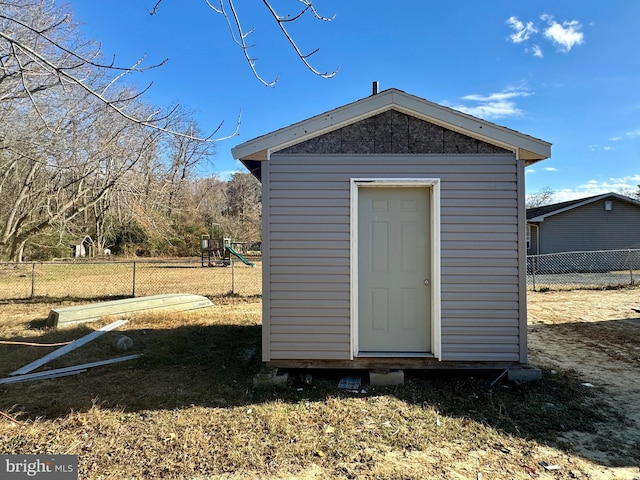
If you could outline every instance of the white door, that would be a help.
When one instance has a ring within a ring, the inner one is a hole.
[[[423,187],[369,187],[361,186],[358,190],[358,338],[359,354],[410,353],[426,353],[431,351],[430,294],[430,234],[429,229],[430,189]]]

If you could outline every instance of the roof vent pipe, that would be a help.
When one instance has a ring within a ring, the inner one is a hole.
[[[379,82],[377,81],[373,81],[372,84],[372,95],[374,95],[378,94],[379,88]]]

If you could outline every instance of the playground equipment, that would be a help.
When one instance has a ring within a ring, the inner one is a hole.
[[[225,248],[225,252],[236,257],[245,264],[253,267],[255,265],[254,263],[249,261],[241,254],[236,251],[230,246],[226,246]]]
[[[232,242],[232,238],[224,237],[220,234],[220,228],[219,224],[214,224],[213,229],[214,238],[207,234],[200,235],[201,257],[201,263],[202,267],[226,267],[231,265],[231,255],[237,258],[245,264],[253,267],[255,264],[246,259],[237,249],[246,251],[246,243],[240,242]]]

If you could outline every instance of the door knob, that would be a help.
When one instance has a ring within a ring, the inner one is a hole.
[[[430,282],[429,279],[425,279],[424,281],[424,285],[429,285]]]

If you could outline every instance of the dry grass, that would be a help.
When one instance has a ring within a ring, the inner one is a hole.
[[[546,373],[544,381],[520,385],[499,384],[489,387],[497,372],[408,372],[405,386],[370,389],[355,394],[336,388],[341,372],[314,372],[311,385],[292,371],[292,382],[284,388],[253,388],[252,376],[260,370],[260,303],[243,298],[215,299],[216,307],[191,313],[137,316],[117,332],[109,333],[48,365],[52,368],[114,357],[109,344],[115,334],[124,332],[134,340],[133,352],[145,355],[136,361],[97,368],[78,376],[35,382],[0,386],[0,409],[21,423],[0,417],[0,453],[70,453],[79,455],[80,476],[87,479],[164,478],[259,478],[340,479],[477,478],[479,472],[486,478],[613,478],[610,472],[571,453],[571,446],[557,438],[565,431],[596,431],[599,425],[626,422],[619,412],[599,398],[595,389],[584,389],[575,373],[559,371],[554,375]],[[52,304],[33,302],[9,303],[0,304],[0,338],[53,343],[78,338],[96,325],[53,331],[40,328]],[[45,348],[0,345],[0,377],[49,351]],[[560,465],[556,473],[544,473],[538,462]]]
[[[25,299],[31,296],[33,286],[33,296],[59,298],[65,297],[90,299],[125,296],[130,296],[135,291],[135,296],[140,296],[180,292],[212,296],[225,295],[232,291],[244,296],[261,295],[261,284],[262,266],[261,261],[255,261],[255,267],[251,267],[235,261],[233,268],[201,268],[200,259],[180,261],[153,261],[152,260],[135,261],[135,272],[133,261],[110,261],[98,263],[86,260],[27,264],[0,264],[0,299]]]

